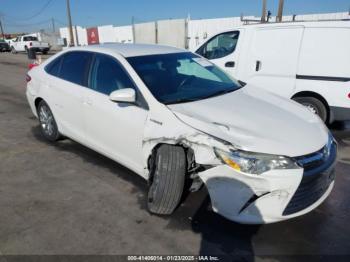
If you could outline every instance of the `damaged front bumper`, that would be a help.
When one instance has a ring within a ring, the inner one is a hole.
[[[221,165],[198,174],[207,187],[211,200],[212,206],[214,211],[227,218],[236,222],[247,224],[256,224],[271,223],[280,221],[299,216],[309,212],[322,203],[330,193],[334,184],[333,180],[329,185],[321,197],[315,202],[306,208],[298,212],[288,215],[283,215],[283,213],[301,183],[303,176],[303,170],[287,170],[271,171],[259,177],[240,173],[225,165]]]
[[[197,174],[206,185],[211,199],[213,210],[223,216],[229,219],[240,223],[249,224],[256,224],[271,223],[281,221],[306,214],[321,204],[328,196],[333,189],[335,176],[334,167],[337,151],[336,144],[333,143],[330,154],[326,159],[315,162],[307,162],[303,168],[297,169],[272,170],[261,175],[253,175],[247,174],[237,171],[226,165],[220,165]],[[317,152],[301,159],[306,163],[305,158],[313,158]]]

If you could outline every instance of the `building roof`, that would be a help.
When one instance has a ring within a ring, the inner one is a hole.
[[[87,46],[83,47],[79,47],[75,49],[92,50],[100,50],[114,52],[119,54],[125,57],[130,57],[147,55],[164,54],[184,52],[188,52],[187,50],[169,46],[150,44],[131,44],[125,43],[127,44],[121,43],[106,43],[104,44]]]

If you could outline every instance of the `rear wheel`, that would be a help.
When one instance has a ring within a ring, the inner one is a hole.
[[[47,53],[48,55],[48,51],[42,51],[42,54],[46,55]]]
[[[320,117],[323,121],[324,122],[326,122],[328,117],[327,109],[323,102],[318,99],[314,97],[296,97],[292,99],[310,109],[309,110]]]
[[[14,47],[11,47],[11,52],[12,54],[16,54],[17,52]]]
[[[164,144],[158,148],[155,154],[152,165],[152,181],[148,195],[148,210],[152,213],[163,215],[169,215],[174,211],[180,202],[184,188],[186,168],[186,155],[183,147]]]
[[[61,136],[58,130],[57,124],[51,110],[47,104],[43,99],[39,104],[37,108],[37,112],[39,120],[42,135],[48,140],[52,142],[59,140]]]

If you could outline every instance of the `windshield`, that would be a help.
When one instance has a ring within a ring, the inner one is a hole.
[[[160,102],[166,104],[170,104],[187,102],[199,100],[235,91],[241,87],[238,83],[210,62],[190,52],[156,55],[139,56],[127,58],[128,61],[140,77],[156,99]]]

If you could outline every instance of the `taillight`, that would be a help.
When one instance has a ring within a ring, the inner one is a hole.
[[[35,63],[30,63],[28,66],[29,71],[30,70],[35,67],[39,65]]]
[[[32,42],[31,41],[29,45],[32,46]]]
[[[349,92],[348,97],[350,100],[350,94]]]
[[[26,75],[26,81],[27,83],[31,81],[32,78],[27,74]]]

